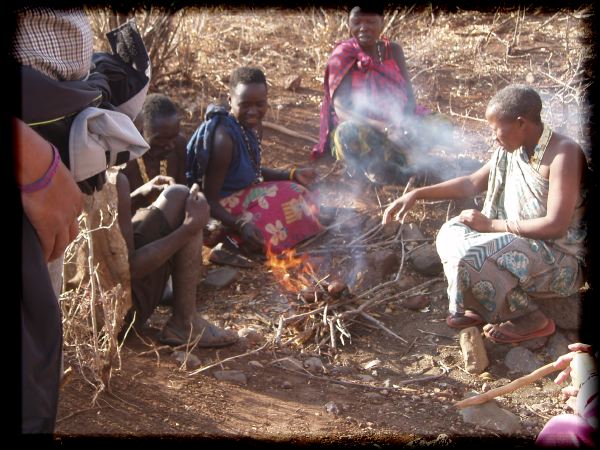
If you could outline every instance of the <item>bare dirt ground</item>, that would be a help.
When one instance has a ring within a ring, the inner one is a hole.
[[[401,274],[405,288],[439,277],[423,291],[430,304],[419,310],[406,309],[399,300],[385,303],[371,311],[372,315],[407,342],[400,340],[364,319],[350,324],[351,342],[338,343],[336,353],[325,345],[320,353],[286,338],[281,345],[271,344],[280,318],[300,311],[297,298],[283,289],[266,266],[240,270],[236,280],[222,290],[198,286],[198,310],[212,322],[238,330],[252,327],[259,335],[224,349],[193,349],[200,367],[216,366],[191,376],[191,368],[178,361],[172,350],[158,345],[156,335],[169,316],[169,307],[159,307],[145,336],[129,338],[121,350],[121,368],[113,370],[109,389],[98,396],[71,359],[73,374],[61,391],[57,428],[58,439],[74,436],[111,436],[247,438],[277,442],[335,444],[369,442],[380,444],[448,444],[461,437],[503,437],[507,435],[465,423],[453,404],[471,390],[480,391],[505,384],[520,375],[509,372],[502,360],[511,347],[486,343],[490,364],[484,377],[466,373],[456,332],[445,325],[447,302],[442,274],[431,277],[417,274],[408,263]],[[387,33],[403,44],[418,102],[449,115],[455,127],[456,156],[465,155],[486,161],[490,134],[483,120],[486,101],[499,88],[511,82],[529,82],[539,88],[547,102],[546,117],[555,128],[563,129],[586,146],[585,107],[587,28],[584,11],[503,10],[476,12],[405,8],[386,15]],[[264,68],[270,83],[268,120],[298,132],[317,137],[323,66],[334,41],[345,36],[342,12],[306,11],[203,11],[189,15],[199,47],[193,53],[180,52],[192,66],[163,77],[153,88],[171,95],[182,107],[184,134],[189,138],[209,102],[225,98],[228,72],[237,65],[252,63]],[[381,206],[402,193],[403,186],[375,190],[348,178],[328,161],[309,161],[311,143],[266,128],[263,142],[265,166],[281,168],[314,164],[322,175],[328,174],[316,189],[323,204],[353,208],[379,221]],[[511,436],[529,444],[549,418],[564,411],[559,389],[548,377],[497,401],[521,419],[521,430]],[[446,202],[416,206],[407,221],[417,224],[426,237],[431,239],[448,215],[459,212],[461,206]],[[332,256],[319,260],[319,272],[325,276],[328,269],[349,273],[352,263]],[[302,362],[313,356],[320,358],[325,369],[316,371],[280,365],[291,358]],[[247,385],[216,380],[215,370],[234,369],[245,373]],[[294,91],[285,89],[288,77],[301,75],[301,86]],[[533,353],[543,363],[552,361],[544,346]],[[403,381],[438,374],[434,380],[402,384]],[[224,360],[265,346],[262,351],[218,364]],[[577,332],[563,332],[569,341],[577,341]]]

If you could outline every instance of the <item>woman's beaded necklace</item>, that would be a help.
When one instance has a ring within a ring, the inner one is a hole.
[[[260,161],[262,151],[260,139],[257,138],[258,143],[257,152],[253,152],[247,133],[245,129],[240,123],[235,116],[232,115],[235,121],[240,128],[245,142],[245,146],[256,176],[254,183],[259,183],[263,181],[262,171]]]
[[[549,126],[543,125],[543,131],[541,136],[539,140],[534,149],[534,151],[529,160],[530,165],[533,166],[536,171],[539,172],[539,168],[545,152],[553,133]]]
[[[143,157],[139,157],[136,161],[137,161],[139,170],[144,183],[148,183],[150,180],[146,168],[144,160],[143,162]],[[159,174],[163,176],[167,176],[168,163],[166,159],[164,160],[160,160],[160,165]]]
[[[377,53],[379,58],[379,63],[382,64],[384,60],[383,59],[380,46],[379,43],[379,41],[377,41],[376,44]]]

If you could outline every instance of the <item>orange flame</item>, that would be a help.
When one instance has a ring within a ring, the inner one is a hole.
[[[310,281],[311,276],[314,280],[314,270],[311,264],[307,260],[307,255],[296,256],[296,249],[284,250],[279,254],[274,254],[269,246],[266,253],[267,260],[265,264],[270,267],[272,272],[276,279],[287,291],[296,293],[305,288],[314,284]],[[294,275],[292,272],[298,272]]]

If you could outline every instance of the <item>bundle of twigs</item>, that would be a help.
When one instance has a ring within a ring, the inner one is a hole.
[[[72,365],[78,369],[83,379],[95,389],[94,401],[101,392],[108,389],[112,371],[120,369],[121,361],[118,337],[122,327],[125,313],[131,305],[131,298],[126,251],[126,247],[116,221],[115,198],[111,197],[113,185],[107,183],[102,191],[86,199],[83,213],[79,219],[80,232],[76,240],[72,242],[65,252],[64,268],[65,284],[60,300],[63,318],[63,351],[65,366]]]
[[[286,317],[280,316],[275,337],[275,343],[284,345],[292,342],[299,345],[305,345],[313,339],[313,344],[308,344],[311,350],[321,354],[327,347],[330,352],[335,352],[340,342],[342,346],[351,341],[350,325],[361,319],[393,336],[404,344],[409,344],[406,340],[387,327],[370,313],[374,308],[393,301],[397,301],[427,292],[427,288],[442,279],[436,278],[404,290],[400,290],[399,285],[408,252],[406,246],[408,241],[403,236],[405,225],[402,221],[392,235],[380,223],[371,227],[357,237],[354,233],[351,238],[346,234],[335,236],[327,245],[304,251],[298,254],[310,255],[344,253],[350,252],[365,253],[381,249],[398,249],[401,255],[399,269],[392,280],[352,293],[342,287],[332,289],[337,282],[329,282],[325,279],[319,279],[314,275],[314,301],[310,302],[301,294],[297,295],[302,304],[297,305],[298,313]],[[403,192],[408,192],[414,180],[410,179]],[[338,222],[328,227],[326,232],[339,227]],[[289,337],[284,342],[284,336]]]

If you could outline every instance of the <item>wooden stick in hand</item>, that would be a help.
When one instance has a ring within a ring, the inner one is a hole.
[[[561,369],[554,366],[554,361],[534,371],[529,374],[512,381],[507,385],[496,388],[484,393],[456,402],[454,406],[458,408],[463,408],[484,403],[496,397],[510,393],[522,387],[532,383],[551,373],[561,370]]]

